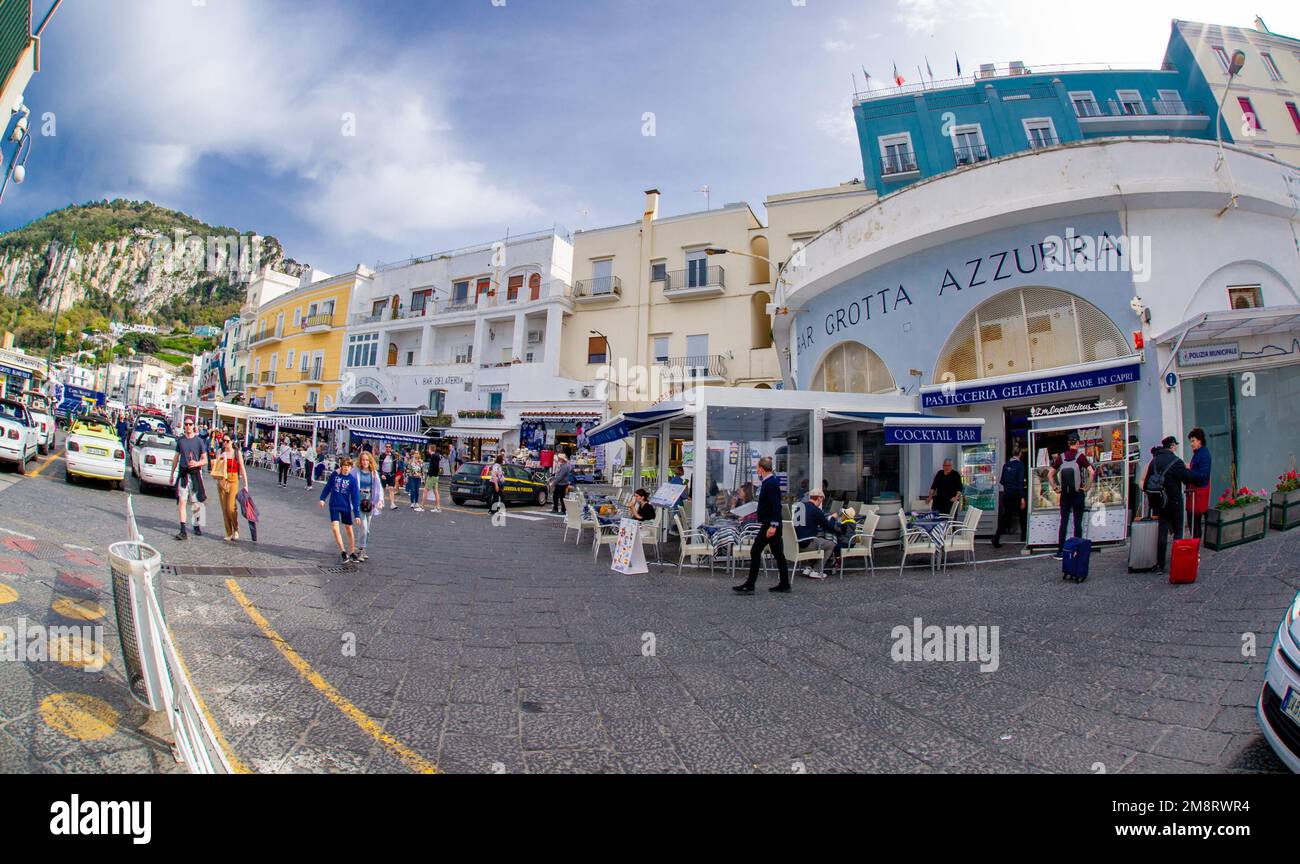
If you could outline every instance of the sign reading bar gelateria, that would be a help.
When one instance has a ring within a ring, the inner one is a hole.
[[[890,445],[927,444],[971,444],[980,442],[982,426],[976,425],[906,425],[885,425],[884,430],[885,444]]]
[[[1136,360],[1131,363],[1104,368],[1052,374],[1046,373],[1037,377],[998,382],[988,381],[951,385],[940,385],[922,389],[922,407],[927,408],[1041,397],[1055,394],[1131,383],[1139,380],[1141,364]]]

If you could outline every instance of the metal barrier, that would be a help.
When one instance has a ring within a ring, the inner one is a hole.
[[[123,657],[131,696],[150,709],[164,713],[173,732],[173,754],[195,774],[232,773],[232,769],[201,707],[198,697],[168,630],[157,582],[162,559],[157,550],[140,540],[132,508],[128,498],[128,531],[135,539],[112,544],[109,549],[114,602]]]

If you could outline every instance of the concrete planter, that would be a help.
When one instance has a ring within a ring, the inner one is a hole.
[[[1262,501],[1238,507],[1225,509],[1211,509],[1206,514],[1203,542],[1210,549],[1219,550],[1260,539],[1266,535],[1267,527],[1268,503]]]
[[[1295,490],[1287,493],[1273,492],[1270,498],[1270,509],[1269,526],[1275,530],[1287,530],[1300,526],[1300,490]]]

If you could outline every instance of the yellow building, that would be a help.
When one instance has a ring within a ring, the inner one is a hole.
[[[318,278],[260,306],[248,336],[250,361],[244,378],[251,405],[287,413],[296,413],[332,410],[337,405],[341,373],[341,362],[350,298],[359,283],[369,283],[374,273],[367,268],[360,267],[347,274]]]

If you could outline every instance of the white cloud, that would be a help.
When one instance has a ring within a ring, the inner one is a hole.
[[[78,43],[111,47],[111,62],[85,65],[102,73],[97,87],[85,90],[76,111],[97,140],[103,141],[101,170],[119,185],[157,196],[189,187],[206,156],[285,176],[298,199],[286,203],[308,221],[338,239],[374,237],[419,248],[436,242],[431,231],[487,226],[536,217],[540,209],[505,177],[471,158],[458,138],[446,85],[426,41],[412,39],[413,50],[397,50],[360,31],[363,21],[312,3],[305,13],[277,5],[274,14],[252,2],[210,3],[140,2],[129,4],[90,4],[74,19]],[[355,118],[355,135],[343,134],[348,113]]]
[[[823,48],[826,52],[833,53],[845,53],[853,49],[853,44],[842,40],[826,39],[823,43]]]

